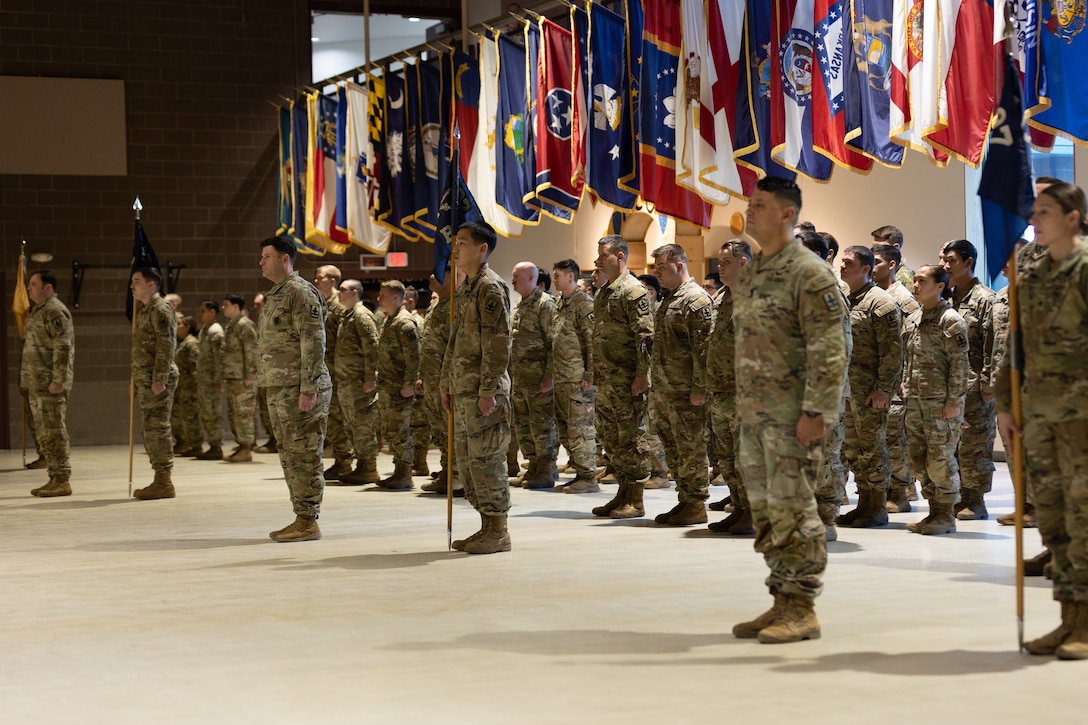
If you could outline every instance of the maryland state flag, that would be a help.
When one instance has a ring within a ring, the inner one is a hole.
[[[536,76],[538,101],[536,117],[537,158],[536,181],[537,197],[572,213],[578,208],[583,188],[583,180],[573,181],[572,152],[574,100],[569,84],[574,76],[572,38],[572,33],[546,18],[540,20],[541,45]]]
[[[13,298],[12,309],[15,315],[19,339],[25,338],[26,330],[26,318],[30,308],[30,303],[27,292],[26,271],[26,260],[25,253],[21,253],[18,260],[16,286]],[[128,297],[131,301],[131,289]]]
[[[305,240],[334,254],[343,254],[350,245],[346,232],[336,228],[336,196],[337,178],[339,173],[336,145],[337,104],[335,99],[314,92],[307,97],[309,125],[309,141],[308,145],[310,169],[306,185],[306,219]]]
[[[388,250],[391,232],[374,221],[372,210],[376,198],[377,188],[374,166],[376,155],[370,143],[368,130],[370,101],[367,88],[349,82],[346,87],[347,123],[347,164],[348,174],[347,183],[346,208],[348,236],[352,243],[376,253],[384,253]]]

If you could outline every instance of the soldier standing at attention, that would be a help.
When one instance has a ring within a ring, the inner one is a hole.
[[[667,292],[660,301],[654,317],[654,344],[652,350],[652,396],[659,424],[667,429],[676,458],[667,461],[669,469],[675,472],[678,504],[654,519],[657,524],[684,526],[707,522],[706,502],[709,488],[706,430],[706,348],[712,322],[713,304],[709,294],[689,275],[686,254],[680,245],[668,244],[653,250],[654,274]]]
[[[333,390],[329,410],[327,429],[327,441],[332,447],[334,462],[324,473],[325,480],[338,480],[341,475],[347,475],[353,472],[352,464],[354,455],[349,434],[345,427],[337,394],[338,382],[335,375],[335,357],[336,335],[344,310],[337,297],[337,291],[342,278],[341,270],[331,265],[324,265],[317,268],[313,282],[326,301],[328,314],[325,323],[325,363],[333,382]]]
[[[252,461],[252,453],[256,443],[255,420],[257,361],[257,340],[256,325],[243,313],[245,298],[238,294],[228,294],[223,301],[222,309],[229,322],[225,329],[222,353],[222,375],[226,388],[229,422],[237,447],[226,460],[233,463]]]
[[[643,489],[649,478],[647,429],[647,412],[651,353],[654,331],[651,301],[644,285],[627,271],[628,243],[623,236],[612,234],[600,238],[595,266],[604,285],[594,300],[594,381],[598,387],[597,408],[597,431],[601,444],[608,450],[610,464],[619,485],[617,495],[605,505],[591,509],[595,516],[623,519],[644,516]]]
[[[996,423],[992,380],[994,372],[993,349],[993,305],[997,296],[973,275],[978,254],[974,244],[962,239],[949,242],[941,249],[941,264],[948,271],[952,294],[951,304],[968,325],[968,349],[971,366],[963,415],[963,427],[957,454],[961,479],[960,500],[955,507],[956,517],[962,521],[989,518],[983,495],[991,490],[994,469],[993,450],[996,433]]]
[[[556,460],[558,444],[553,391],[554,385],[554,362],[552,351],[554,336],[555,300],[537,286],[538,268],[530,262],[520,262],[514,268],[512,274],[512,288],[520,297],[511,315],[511,331],[512,343],[509,367],[512,384],[513,419],[519,446],[528,458],[529,465],[522,484],[529,489],[554,488],[557,476]]]
[[[416,381],[416,390],[410,420],[413,445],[413,460],[411,472],[413,476],[429,476],[430,472],[427,456],[431,440],[431,433],[427,418],[422,379]],[[404,309],[408,311],[416,324],[418,333],[421,340],[426,317],[418,310],[419,294],[418,290],[409,286],[405,290],[404,303]]]
[[[40,270],[32,273],[27,284],[27,293],[33,304],[28,316],[21,360],[19,385],[29,393],[29,405],[40,450],[47,463],[49,480],[47,484],[31,491],[32,496],[55,497],[71,495],[70,477],[71,473],[69,440],[66,425],[67,398],[73,382],[75,339],[71,313],[56,295],[57,278],[51,271]]]
[[[411,428],[411,417],[420,362],[419,330],[414,318],[403,306],[405,287],[398,280],[389,280],[382,283],[378,299],[379,305],[386,316],[379,343],[378,380],[379,402],[384,420],[384,438],[389,444],[395,465],[393,474],[377,483],[379,487],[391,490],[411,490],[413,486],[411,471],[414,456]]]
[[[432,299],[421,333],[421,349],[420,376],[422,383],[422,393],[425,403],[424,412],[428,425],[431,439],[440,450],[441,469],[435,474],[432,482],[421,486],[422,491],[446,494],[449,462],[448,449],[448,417],[442,406],[441,393],[441,375],[443,359],[450,335],[450,306],[453,276],[448,267],[442,284],[432,274],[429,281]],[[456,465],[454,471],[454,491],[456,495],[465,495]],[[457,274],[458,281],[464,281],[464,272],[458,267]]]
[[[844,328],[845,308],[832,270],[792,236],[801,206],[801,191],[793,181],[768,176],[758,182],[747,209],[748,231],[763,249],[741,274],[735,299],[737,404],[740,427],[740,462],[756,531],[755,550],[763,554],[771,573],[766,581],[775,601],[771,609],[753,620],[735,625],[732,633],[739,638],[757,638],[764,643],[792,642],[821,636],[813,602],[820,593],[827,557],[825,530],[819,515],[814,494],[823,453],[821,445],[829,420],[838,416],[847,363],[847,350]]]
[[[277,446],[268,411],[267,401],[267,397],[264,389],[258,386],[257,391],[257,407],[261,422],[264,429],[269,438],[267,442],[256,449],[257,453],[277,453]],[[252,307],[254,313],[258,316],[258,320],[265,303],[265,295],[262,293],[258,293],[254,296]]]
[[[906,426],[912,472],[922,484],[922,494],[929,501],[930,515],[906,527],[910,532],[931,535],[954,533],[956,529],[953,509],[960,487],[960,477],[956,454],[962,423],[963,407],[970,367],[968,359],[968,330],[963,318],[946,302],[952,293],[949,287],[947,270],[938,265],[926,265],[917,270],[913,283],[914,295],[921,307],[907,319],[903,335],[905,356],[903,379],[903,394],[906,406]]]
[[[456,290],[455,317],[443,362],[441,395],[444,409],[454,412],[455,454],[468,500],[481,516],[481,529],[465,539],[452,542],[452,548],[474,554],[487,554],[510,551],[511,541],[507,526],[507,515],[510,507],[509,484],[504,470],[506,452],[510,442],[509,415],[510,298],[508,288],[486,262],[497,245],[494,229],[483,221],[472,221],[460,226],[451,246],[455,267],[464,270],[467,278]]]
[[[314,286],[301,278],[293,268],[296,252],[294,242],[285,237],[271,237],[261,242],[260,266],[264,277],[274,283],[266,295],[266,304],[259,320],[258,347],[258,385],[266,388],[270,416],[296,520],[284,528],[268,534],[276,542],[290,542],[320,539],[321,532],[317,522],[324,488],[321,457],[333,384],[325,364],[325,320],[327,308],[324,298]]]
[[[899,250],[901,255],[904,242],[904,235],[900,229],[891,225],[884,225],[871,232],[873,244],[887,244]],[[915,272],[901,260],[894,271],[895,279],[907,288],[911,287]]]
[[[133,496],[138,499],[148,500],[176,497],[171,478],[173,462],[172,437],[170,418],[174,392],[178,379],[178,370],[174,360],[177,327],[176,316],[170,303],[160,296],[161,276],[157,269],[143,266],[133,272],[130,284],[134,299],[139,304],[135,307],[131,357],[132,377],[143,420],[142,434],[144,445],[154,472],[154,482],[148,486],[134,491]]]
[[[380,479],[376,461],[378,450],[377,432],[381,424],[379,412],[377,387],[379,348],[379,333],[373,315],[362,302],[362,285],[358,280],[350,279],[341,282],[337,298],[345,310],[336,337],[335,363],[340,384],[337,389],[345,425],[350,434],[357,459],[356,470],[339,479],[342,483],[355,484],[377,483]]]
[[[199,453],[202,440],[198,384],[196,374],[199,352],[196,320],[189,316],[178,317],[177,328],[177,344],[174,359],[179,371],[179,377],[171,413],[171,428],[176,441],[174,449],[175,456],[191,457]]]
[[[224,332],[217,320],[220,311],[219,304],[213,300],[203,300],[200,305],[198,313],[201,329],[199,340],[199,353],[197,365],[197,377],[199,389],[200,417],[209,446],[208,450],[200,452],[194,457],[198,460],[223,460],[221,413],[223,399],[221,357]]]
[[[844,453],[859,490],[858,508],[839,517],[835,523],[860,528],[882,526],[888,524],[887,495],[891,479],[889,453],[886,437],[888,409],[893,394],[898,391],[902,365],[901,318],[899,308],[889,294],[872,282],[871,275],[875,262],[872,250],[862,246],[851,246],[844,251],[840,265],[840,277],[850,290],[847,299],[850,310],[852,349],[849,364],[849,397],[845,417]]]
[[[577,475],[573,480],[559,487],[567,494],[600,492],[596,476],[595,389],[593,382],[593,302],[576,284],[580,271],[577,262],[571,258],[554,263],[552,277],[559,296],[555,306],[554,337],[552,356],[555,383],[554,400],[558,438],[568,452],[571,466]]]

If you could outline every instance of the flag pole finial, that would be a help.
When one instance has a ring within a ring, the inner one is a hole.
[[[138,195],[137,195],[134,202],[132,207],[135,212],[135,216],[136,220],[140,220],[140,213],[143,207],[142,203]]]

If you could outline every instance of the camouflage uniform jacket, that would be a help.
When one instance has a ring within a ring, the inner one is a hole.
[[[419,328],[413,315],[402,307],[396,315],[386,321],[381,333],[379,347],[378,380],[381,387],[387,390],[414,389],[419,374],[420,356]]]
[[[897,304],[901,312],[901,319],[904,324],[907,317],[916,310],[921,307],[910,291],[899,280],[893,280],[889,287],[885,290]]]
[[[654,336],[653,315],[648,293],[639,280],[626,272],[600,290],[594,300],[594,347],[593,351],[594,379],[597,384],[629,384],[637,377],[649,378],[651,351]]]
[[[903,338],[906,359],[903,376],[903,398],[943,400],[946,407],[959,407],[963,405],[970,371],[968,356],[968,329],[964,319],[943,299],[937,306],[930,310],[919,309],[910,315],[906,323]]]
[[[199,332],[199,343],[200,353],[197,364],[197,378],[204,385],[221,382],[222,378],[222,350],[224,335],[224,330],[218,322],[214,322]]]
[[[335,369],[335,358],[337,331],[345,310],[344,306],[340,303],[336,291],[326,300],[327,306],[327,316],[325,322],[325,353],[324,357],[326,366],[331,374]]]
[[[848,361],[844,328],[846,315],[844,300],[829,267],[794,239],[774,255],[759,254],[742,270],[735,299],[737,406],[740,422],[751,425],[762,419],[785,424],[796,423],[804,410],[822,414],[827,423],[838,419]]]
[[[996,293],[980,283],[977,279],[973,279],[966,291],[961,295],[958,289],[953,290],[952,306],[966,322],[968,329],[969,355],[971,370],[968,380],[968,391],[972,392],[991,393],[993,388],[993,376],[995,369],[992,362],[993,342],[993,329],[992,308]]]
[[[485,263],[475,275],[457,287],[455,302],[455,316],[443,362],[441,392],[449,394],[488,397],[511,392],[508,370],[510,355],[510,292],[502,279]]]
[[[36,394],[47,394],[49,385],[54,382],[62,384],[65,391],[70,391],[73,379],[75,344],[73,323],[70,311],[55,295],[31,309],[28,315],[20,369],[20,387]]]
[[[555,299],[537,287],[532,293],[518,301],[514,307],[511,318],[511,354],[509,367],[512,380],[534,385],[548,378],[554,379],[552,348],[554,341]]]
[[[176,334],[177,323],[173,307],[162,297],[157,294],[145,305],[136,301],[135,324],[132,338],[131,365],[133,379],[144,384],[167,383],[178,375],[177,367],[173,360],[177,343]]]
[[[184,339],[177,343],[174,359],[179,371],[179,388],[184,384],[192,386],[192,390],[196,391],[196,372],[199,355],[198,337],[191,335],[187,335]]]
[[[257,336],[256,325],[246,316],[240,314],[228,323],[224,333],[222,352],[222,380],[256,380],[257,370]]]
[[[299,386],[300,393],[311,395],[320,390],[332,387],[331,377],[324,361],[325,349],[325,320],[327,312],[327,303],[315,286],[299,276],[297,272],[293,272],[265,293],[266,303],[259,318],[259,340],[258,387]]]
[[[335,360],[337,381],[344,384],[361,386],[365,383],[377,381],[380,335],[372,312],[360,302],[350,308],[346,308],[341,318],[336,338],[336,351]]]
[[[895,275],[895,279],[901,283],[904,287],[909,290],[913,283],[915,275],[915,271],[906,265],[901,263],[897,268]]]
[[[1024,366],[1022,389],[1024,419],[1053,423],[1083,420],[1088,416],[1085,401],[1088,397],[1088,368],[1085,364],[1085,352],[1088,348],[1088,245],[1082,239],[1075,244],[1071,254],[1060,262],[1054,262],[1047,254],[1038,256],[1031,267],[1023,272],[1018,299]],[[1000,367],[995,390],[998,411],[1011,411],[1011,392],[1010,361],[1005,358]]]
[[[735,328],[733,316],[734,308],[733,295],[729,287],[721,287],[713,298],[714,311],[710,330],[707,341],[706,358],[707,391],[714,392],[735,393],[736,387],[735,358]]]
[[[852,350],[849,366],[850,387],[853,394],[865,396],[874,391],[880,391],[890,396],[897,392],[902,368],[902,320],[899,307],[888,293],[870,281],[847,299],[850,307]]]
[[[993,326],[993,339],[992,362],[995,373],[994,377],[996,381],[996,372],[1002,363],[1007,350],[1007,345],[1009,322],[1009,290],[1007,286],[996,293],[992,310]]]
[[[668,393],[680,395],[705,394],[707,390],[707,341],[712,324],[713,303],[707,292],[690,277],[676,289],[664,295],[654,316],[654,343],[652,349],[652,368],[653,384]]]
[[[442,364],[450,332],[450,304],[451,296],[441,299],[435,296],[423,324],[421,336],[421,351],[420,374],[422,380],[429,381],[437,381],[441,374]]]
[[[555,382],[560,383],[593,382],[593,332],[594,322],[593,303],[585,292],[576,288],[569,296],[559,297],[555,305],[554,340],[552,350],[552,356]]]

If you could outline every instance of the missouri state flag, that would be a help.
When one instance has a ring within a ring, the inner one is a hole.
[[[536,174],[536,196],[567,212],[576,212],[582,195],[583,183],[580,179],[575,183],[572,165],[572,147],[574,122],[574,101],[571,89],[571,80],[574,76],[572,33],[548,19],[541,19],[539,28],[541,40],[536,77],[537,87],[536,132],[537,145]]]
[[[904,147],[890,139],[890,124],[893,16],[894,0],[852,0],[848,37],[844,43],[846,78],[844,92],[845,107],[844,134],[850,147],[884,165],[891,167],[902,166]]]

